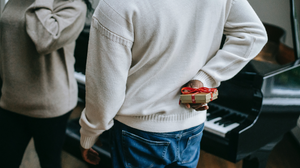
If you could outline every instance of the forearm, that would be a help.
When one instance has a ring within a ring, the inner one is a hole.
[[[47,54],[62,47],[67,44],[74,41],[78,36],[82,30],[84,26],[86,13],[86,6],[83,2],[79,1],[69,2],[71,1],[63,1],[59,3],[54,3],[54,0],[36,0],[27,10],[25,14],[26,22],[26,30],[28,34],[32,40],[35,44],[38,52],[42,54]]]
[[[232,8],[226,22],[224,32],[226,36],[226,40],[223,48],[219,50],[213,58],[208,61],[194,78],[203,82],[205,86],[210,87],[217,87],[221,81],[227,80],[231,78],[235,75],[251,60],[259,53],[267,41],[267,35],[264,27],[262,23],[251,7],[246,0],[236,0],[232,7]]]
[[[120,44],[123,39],[102,27],[97,21],[93,20],[90,32],[90,40],[87,60],[86,79],[86,108],[82,114],[80,121],[81,127],[81,146],[87,149],[91,147],[94,143],[97,137],[104,131],[110,129],[113,125],[113,118],[114,118],[124,102],[126,89],[126,83],[131,62],[131,45],[124,45]]]

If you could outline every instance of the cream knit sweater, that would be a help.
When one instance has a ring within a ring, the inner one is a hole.
[[[74,75],[74,64],[75,60],[73,55],[75,46],[75,41],[82,30],[84,26],[87,8],[85,3],[81,0],[9,0],[2,14],[0,21],[0,75],[3,82],[2,95],[0,102],[0,107],[17,113],[33,117],[44,118],[60,116],[66,113],[75,107],[77,103],[77,84]]]
[[[111,128],[115,119],[131,127],[150,132],[168,132],[186,129],[203,123],[206,118],[206,111],[195,111],[179,104],[180,89],[186,83],[193,79],[202,81],[205,87],[217,87],[221,81],[227,80],[236,74],[254,57],[260,52],[267,40],[266,32],[260,20],[246,0],[112,0],[101,0],[94,14],[91,27],[86,74],[86,107],[83,112],[80,121],[81,127],[81,145],[85,148],[90,148],[94,143],[96,139],[102,132]],[[219,49],[223,33],[227,36],[224,47]]]

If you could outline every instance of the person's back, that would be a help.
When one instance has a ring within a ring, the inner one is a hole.
[[[59,116],[74,108],[77,103],[77,84],[74,75],[74,56],[75,41],[79,34],[83,28],[86,14],[86,6],[84,2],[80,0],[73,1],[53,0],[22,0],[10,0],[5,7],[2,15],[0,32],[2,37],[0,48],[0,65],[1,67],[0,74],[3,81],[2,96],[0,100],[0,107],[23,115],[40,118],[55,117]]]
[[[64,142],[66,128],[67,122],[72,110],[77,105],[77,83],[74,77],[74,55],[75,41],[82,30],[84,26],[87,13],[87,7],[91,5],[88,0],[9,0],[6,5],[1,15],[0,22],[0,82],[2,83],[0,101],[0,132],[1,136],[0,141],[0,167],[16,168],[20,167],[24,152],[30,140],[34,140],[35,149],[37,153],[41,167],[48,167],[61,168],[61,152]]]
[[[100,2],[95,12],[91,30],[86,76],[87,80],[86,86],[87,90],[86,106],[81,119],[82,146],[87,149],[92,145],[95,138],[104,131],[112,127],[114,119],[130,127],[147,132],[165,133],[189,129],[203,123],[206,118],[206,111],[197,111],[178,105],[181,87],[192,80],[202,81],[204,87],[217,87],[223,81],[232,77],[255,56],[259,53],[267,39],[265,30],[261,22],[246,0],[191,0],[187,1],[177,0],[146,0],[142,1],[134,0],[129,1],[111,0]],[[220,51],[220,46],[223,34],[227,37],[224,46]]]

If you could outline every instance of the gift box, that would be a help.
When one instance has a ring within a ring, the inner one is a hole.
[[[210,88],[202,87],[197,89],[193,88],[185,87],[181,90],[182,93],[180,97],[180,102],[183,103],[207,103],[213,100],[217,99],[218,95],[218,90],[214,88]]]

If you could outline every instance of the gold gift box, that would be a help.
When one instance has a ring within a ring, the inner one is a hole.
[[[211,93],[198,93],[194,94],[194,97],[195,101],[194,103],[203,103],[207,103],[213,100],[217,99],[218,95],[218,91]],[[192,99],[193,95],[192,97],[193,94],[182,94],[181,93],[180,98],[181,103],[193,103],[193,97]]]

